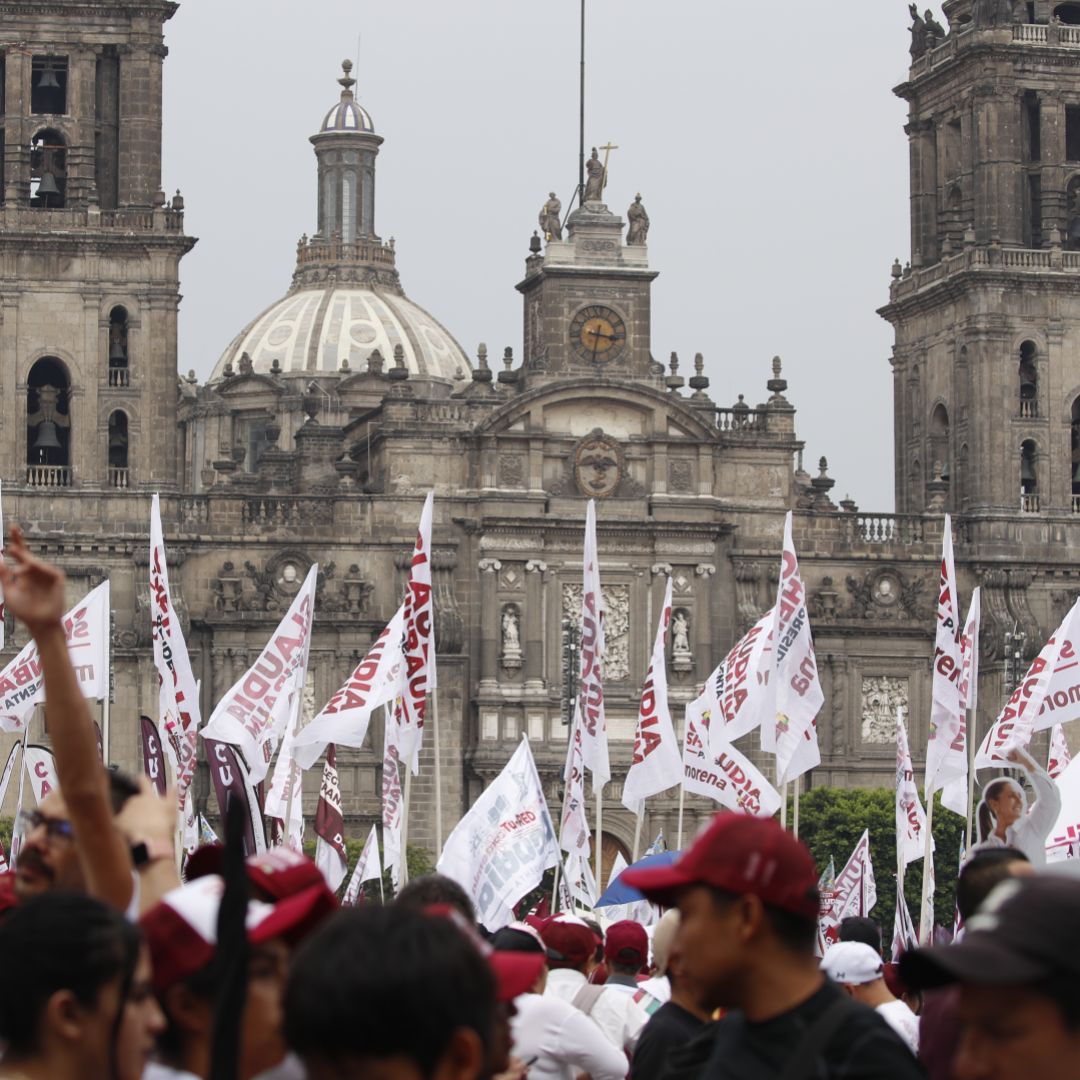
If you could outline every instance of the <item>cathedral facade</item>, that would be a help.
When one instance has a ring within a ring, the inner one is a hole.
[[[165,0],[18,0],[1,11],[3,51],[3,204],[0,208],[0,331],[4,510],[69,575],[72,600],[109,576],[114,608],[110,760],[139,770],[139,715],[156,712],[147,565],[150,494],[160,492],[171,579],[207,715],[259,652],[314,561],[320,572],[305,709],[317,710],[339,686],[399,605],[423,497],[435,490],[433,553],[443,834],[528,734],[553,807],[560,801],[586,501],[596,499],[601,570],[607,613],[604,677],[614,776],[605,798],[617,805],[666,577],[673,579],[673,632],[668,652],[671,705],[676,718],[727,649],[774,602],[784,518],[791,508],[826,702],[818,721],[823,760],[810,785],[890,785],[895,768],[895,710],[905,710],[916,755],[927,740],[938,569],[946,511],[951,511],[962,595],[983,585],[981,726],[1002,699],[1005,653],[1033,656],[1078,592],[1071,556],[1080,523],[1080,97],[1070,78],[1080,54],[1080,4],[1018,4],[1014,19],[980,0],[946,2],[947,28],[914,27],[911,71],[897,92],[910,103],[912,258],[895,266],[883,316],[894,325],[897,513],[869,513],[834,499],[826,462],[805,469],[793,398],[778,358],[730,405],[713,402],[701,363],[657,362],[651,337],[648,220],[638,200],[620,217],[600,176],[566,220],[546,205],[517,287],[524,312],[521,352],[467,354],[447,327],[405,293],[395,246],[378,235],[375,175],[383,137],[356,96],[348,63],[311,138],[318,183],[312,233],[298,240],[291,289],[240,329],[205,383],[178,375],[176,349],[181,259],[195,242],[185,234],[183,198],[165,196],[161,175],[161,86],[165,25],[177,6]],[[337,755],[348,835],[360,836],[379,815],[382,728],[376,719],[366,747]],[[434,847],[434,743],[427,737],[412,795],[409,842]],[[675,831],[675,791],[649,802],[645,832]],[[605,847],[627,849],[634,821],[620,808],[604,813]],[[305,813],[313,814],[319,775],[305,777]],[[690,799],[690,830],[710,806]],[[9,627],[9,654],[25,640]]]

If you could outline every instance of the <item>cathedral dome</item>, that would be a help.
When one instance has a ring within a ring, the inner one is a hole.
[[[370,114],[355,100],[352,88],[356,83],[351,77],[352,62],[346,59],[342,64],[344,76],[338,80],[343,89],[340,99],[325,116],[320,127],[320,134],[344,133],[349,134],[374,134],[374,126]]]
[[[234,339],[216,365],[211,380],[221,379],[227,367],[238,373],[241,358],[246,352],[252,363],[253,372],[263,374],[341,374],[344,360],[351,372],[365,372],[370,354],[377,349],[383,357],[384,370],[394,366],[395,348],[401,346],[403,361],[411,376],[457,381],[468,379],[472,370],[464,352],[449,331],[421,307],[397,292],[340,283],[328,283],[323,286],[294,290],[263,312]]]

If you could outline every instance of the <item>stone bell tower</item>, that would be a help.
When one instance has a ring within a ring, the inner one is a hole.
[[[1074,74],[1080,58],[1080,3],[1013,3],[1002,0],[950,0],[944,5],[949,27],[914,19],[910,73],[895,92],[909,103],[911,202],[911,263],[895,263],[889,302],[881,313],[894,327],[895,476],[898,510],[911,513],[942,507],[971,514],[1071,515],[1080,511],[1080,91]]]
[[[174,490],[178,482],[176,353],[179,261],[195,242],[184,235],[182,198],[167,199],[161,185],[163,25],[178,7],[164,0],[65,0],[51,3],[21,0],[0,11],[2,83],[2,205],[0,209],[0,366],[5,407],[0,424],[3,480],[34,488]]]

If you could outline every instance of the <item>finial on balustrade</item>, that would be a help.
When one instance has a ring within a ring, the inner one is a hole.
[[[685,379],[678,375],[679,362],[677,353],[673,351],[670,356],[669,365],[670,373],[665,380],[665,384],[671,393],[675,393],[685,385]]]
[[[695,392],[693,396],[694,399],[703,399],[707,397],[705,393],[709,386],[710,382],[709,378],[704,375],[704,361],[703,354],[699,352],[695,354],[694,363],[695,374],[689,380],[689,385]]]
[[[478,345],[477,352],[477,367],[474,369],[472,377],[474,382],[485,383],[491,383],[493,375],[488,362],[488,352],[486,344],[482,342]]]
[[[789,406],[783,395],[788,386],[787,380],[782,378],[782,361],[778,355],[773,357],[772,366],[773,378],[767,381],[766,386],[771,395],[769,402],[770,407]]]

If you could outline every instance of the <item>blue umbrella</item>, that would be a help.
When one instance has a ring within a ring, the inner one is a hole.
[[[620,905],[644,901],[644,897],[638,890],[623,882],[623,873],[611,882],[596,903],[596,907]],[[678,851],[667,851],[643,857],[626,869],[633,870],[670,865],[676,861],[682,853]]]

